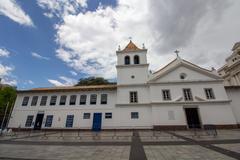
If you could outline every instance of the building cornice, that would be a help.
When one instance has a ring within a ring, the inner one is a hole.
[[[36,88],[28,90],[19,90],[17,91],[18,95],[20,93],[41,93],[45,92],[43,93],[52,92],[61,92],[78,91],[97,91],[108,90],[112,91],[110,90],[115,90],[117,89],[117,85],[113,84],[115,85],[103,85],[87,86],[75,86],[63,87],[59,87],[43,88]]]
[[[230,100],[215,100],[213,101],[182,101],[178,102],[180,101],[175,102],[169,101],[171,102],[151,102],[152,105],[157,104],[172,105],[176,104],[187,105],[196,104],[194,105],[199,104],[212,104],[225,103],[229,103],[232,101]]]
[[[119,107],[124,106],[122,107],[127,106],[125,107],[132,106],[145,106],[160,105],[177,105],[175,104],[184,105],[191,105],[206,104],[216,104],[225,103],[227,104],[231,102],[231,100],[215,100],[213,101],[191,101],[187,102],[189,101],[176,102],[172,101],[164,102],[158,102],[142,103],[123,103],[119,104],[121,103],[116,104],[117,108],[119,105]]]
[[[142,86],[146,87],[150,86],[146,83],[142,83],[140,84],[118,84],[117,87],[144,87]]]
[[[128,65],[116,65],[116,68],[123,68],[136,67],[143,67],[147,66],[148,68],[149,64],[130,64]]]
[[[234,63],[233,64],[228,66],[226,70],[227,71],[231,70],[233,68],[238,66],[239,64],[240,66],[240,61],[238,61]]]
[[[177,81],[173,81],[159,82],[153,82],[149,81],[148,84],[152,85],[165,84],[180,84],[195,83],[216,83],[216,82],[220,83],[224,81],[223,79],[219,79],[217,80],[193,80],[189,81],[191,80],[187,81],[189,80],[185,81],[187,80]]]
[[[215,82],[220,83],[221,83],[225,80],[221,79],[218,79],[220,80],[203,80],[187,81],[175,81],[159,82],[152,82],[150,81],[146,83],[136,84],[118,84],[117,87],[127,87],[140,86],[138,87],[147,86],[155,85],[164,84],[186,84],[190,83],[188,84],[193,83],[217,83]]]
[[[123,106],[149,106],[152,104],[150,103],[120,103],[122,104],[119,103],[115,105],[120,107]]]
[[[147,53],[147,49],[142,49],[140,50],[126,51],[122,50],[124,51],[116,51],[117,56],[119,54],[135,53]]]

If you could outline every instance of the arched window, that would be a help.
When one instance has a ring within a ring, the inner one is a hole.
[[[125,56],[125,63],[126,65],[130,64],[130,57],[129,56]]]
[[[140,62],[139,61],[139,57],[140,56],[136,55],[134,57],[134,64],[139,64]]]

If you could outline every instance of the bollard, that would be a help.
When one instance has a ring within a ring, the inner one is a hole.
[[[44,131],[44,138],[47,139],[48,139],[46,131],[46,128]]]
[[[80,141],[81,139],[80,132],[80,128],[78,131],[78,137],[77,137]]]
[[[59,138],[63,139],[63,131],[61,129],[60,133],[60,137]]]

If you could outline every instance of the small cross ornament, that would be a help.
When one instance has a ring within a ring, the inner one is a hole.
[[[177,50],[173,52],[176,53],[176,56],[179,57],[178,53],[181,52]]]

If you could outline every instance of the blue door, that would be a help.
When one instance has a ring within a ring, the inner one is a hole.
[[[102,114],[103,113],[94,113],[93,121],[92,130],[95,131],[100,131],[101,129]]]

